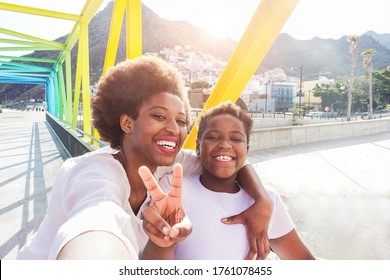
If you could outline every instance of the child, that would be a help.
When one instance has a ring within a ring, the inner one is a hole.
[[[182,204],[192,224],[192,233],[183,241],[177,244],[174,253],[174,259],[244,259],[248,252],[248,244],[245,227],[241,225],[226,225],[221,222],[222,218],[241,211],[245,209],[253,203],[253,199],[245,192],[237,182],[236,178],[238,170],[243,166],[249,149],[249,138],[253,122],[240,108],[231,102],[225,102],[205,112],[200,119],[197,140],[197,153],[202,163],[203,171],[201,175],[183,176]],[[274,203],[273,210],[268,230],[269,245],[280,259],[315,259],[299,237],[280,197],[274,190],[267,190]],[[163,189],[167,190],[170,186],[169,179],[159,183]]]

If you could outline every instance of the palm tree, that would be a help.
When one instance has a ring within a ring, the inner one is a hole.
[[[373,102],[372,83],[372,59],[373,55],[377,52],[373,49],[369,49],[364,51],[360,54],[363,56],[363,65],[367,68],[369,77],[369,119],[372,119],[373,107]]]
[[[356,35],[350,35],[346,38],[349,43],[349,52],[350,52],[352,56],[351,69],[351,74],[349,78],[348,97],[347,117],[347,121],[350,121],[352,104],[352,93],[353,89],[354,73],[356,67],[358,54],[357,56],[357,44],[358,36]]]

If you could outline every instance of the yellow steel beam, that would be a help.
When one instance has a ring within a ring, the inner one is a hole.
[[[55,18],[73,21],[79,21],[81,18],[81,16],[68,13],[59,12],[55,11],[37,8],[30,7],[26,6],[11,4],[0,2],[0,10],[4,10],[21,13],[30,14],[40,16],[50,17]]]
[[[82,88],[82,94],[83,116],[83,130],[90,134],[92,133],[91,128],[90,93],[90,84],[89,61],[89,45],[88,26],[88,22],[80,21],[80,37],[79,46],[81,49],[81,53],[82,70],[81,68],[82,74],[81,86]]]
[[[120,36],[123,19],[126,6],[126,0],[115,0],[111,18],[111,22],[109,34],[107,43],[105,59],[103,69],[103,75],[107,70],[107,69],[115,64],[115,63]]]
[[[296,6],[299,0],[262,0],[256,10],[227,65],[209,98],[203,108],[201,113],[205,110],[214,106],[221,102],[228,100],[236,101],[265,56],[275,40],[286,21]],[[185,148],[195,149],[197,128],[200,114],[197,119],[184,144]]]
[[[127,0],[126,9],[126,56],[128,59],[132,59],[142,55],[142,0]]]
[[[71,32],[67,38],[65,45],[67,50],[71,50],[76,44],[79,40],[80,36],[80,23],[81,21],[89,23],[97,11],[103,1],[104,0],[88,0],[83,7],[82,11],[81,11],[79,19],[76,22]],[[57,62],[59,64],[63,62],[66,58],[66,51],[62,51],[59,56]]]
[[[120,37],[124,14],[128,0],[115,0],[111,18],[111,22],[110,27],[109,34],[107,42],[105,59],[102,74],[104,75],[108,69],[115,64]],[[92,135],[97,138],[99,138],[99,134],[97,130],[93,129]]]
[[[72,96],[72,84],[71,65],[71,51],[72,50],[68,49],[65,52],[65,58],[66,56],[65,63],[65,87],[67,103],[67,109],[66,107],[67,115],[67,122],[70,123],[72,122],[72,112],[73,106],[72,108],[73,103]]]
[[[65,43],[65,49],[73,49],[73,48],[79,40],[80,34],[80,22],[76,22],[73,29],[72,30],[68,37],[66,42]],[[61,62],[65,60],[66,51],[62,50],[57,59],[57,64],[63,63]]]
[[[82,20],[89,23],[97,11],[101,4],[102,4],[103,0],[87,0],[81,12]]]
[[[81,78],[82,72],[82,66],[81,57],[82,57],[81,53],[81,48],[79,47],[78,49],[77,60],[75,78],[75,84],[73,106],[73,113],[72,124],[73,126],[77,126],[77,119],[79,107],[80,95],[80,91],[82,76]]]

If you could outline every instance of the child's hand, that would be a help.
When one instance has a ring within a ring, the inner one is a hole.
[[[222,222],[226,224],[244,224],[246,229],[248,241],[249,249],[246,259],[252,260],[255,256],[257,259],[265,259],[270,251],[268,240],[268,234],[267,234],[270,217],[272,212],[273,204],[268,201],[257,201],[247,209],[239,214],[223,219],[222,218]]]
[[[147,207],[143,213],[144,219],[143,227],[150,240],[157,245],[161,247],[167,247],[183,240],[192,232],[192,224],[186,215],[182,205],[181,193],[182,189],[182,179],[183,173],[181,164],[176,164],[173,168],[173,172],[172,183],[168,194],[164,193],[148,168],[144,166],[140,167],[138,172],[152,198],[153,204]]]

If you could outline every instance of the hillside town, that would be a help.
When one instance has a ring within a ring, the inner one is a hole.
[[[299,107],[307,106],[317,110],[323,111],[320,98],[312,96],[312,89],[317,85],[328,85],[335,81],[320,75],[317,80],[309,81],[303,81],[300,75],[301,65],[296,69],[297,76],[289,76],[281,69],[270,70],[263,73],[255,73],[250,80],[240,96],[241,102],[245,104],[245,109],[249,111],[264,113],[290,112],[294,106]],[[157,53],[147,53],[147,55],[155,55],[163,58],[180,71],[184,80],[191,104],[192,108],[202,108],[205,102],[213,89],[226,66],[227,61],[223,61],[212,56],[193,50],[189,45],[183,46],[176,45],[174,48],[166,48]],[[195,82],[202,82],[198,84],[209,85],[203,88],[197,88]]]

